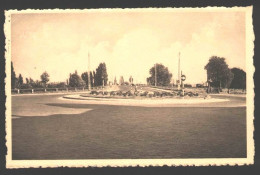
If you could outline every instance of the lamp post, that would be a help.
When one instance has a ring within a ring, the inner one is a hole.
[[[180,90],[180,82],[181,84],[180,80],[181,82],[180,68],[180,51],[179,53],[178,66],[178,78],[177,83],[178,81],[177,86],[178,84],[178,90]]]
[[[182,96],[184,96],[184,81],[186,80],[186,76],[182,74],[182,71],[181,73],[181,77],[182,91]]]

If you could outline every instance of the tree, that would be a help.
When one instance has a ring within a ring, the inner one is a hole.
[[[130,84],[133,84],[133,80],[132,76],[130,76],[129,81]]]
[[[67,87],[65,82],[51,82],[53,83],[49,83],[48,86],[50,88],[66,88]]]
[[[96,82],[95,81],[96,77],[96,73],[97,72],[93,71],[93,86],[96,86]]]
[[[246,72],[241,69],[237,68],[232,68],[231,71],[234,75],[234,77],[231,83],[230,88],[239,89],[246,89]]]
[[[170,84],[172,76],[173,75],[169,72],[168,67],[166,67],[162,64],[154,64],[156,65],[156,69],[157,77],[156,76],[157,81],[157,85],[162,86],[166,86]],[[147,78],[147,83],[154,86],[155,84],[155,66],[153,66],[150,70],[149,72],[151,76]]]
[[[83,81],[84,81],[87,86],[88,84],[88,72],[85,72],[81,74],[81,77]]]
[[[146,80],[147,81],[147,85],[153,85],[151,84],[152,80],[152,77],[148,77]]]
[[[232,81],[234,77],[234,74],[230,71],[232,70],[229,69],[225,70],[224,74],[226,75],[223,77],[223,86],[221,87],[228,88],[229,90]]]
[[[33,85],[33,88],[42,88],[47,86],[42,82],[42,81],[36,80]]]
[[[23,81],[20,80],[20,82],[22,82],[22,83],[19,88],[21,88],[21,89],[28,89],[31,88],[31,85],[30,85],[29,79],[27,78],[25,79],[26,80],[26,83],[23,83]],[[19,79],[19,78],[18,78]],[[18,80],[19,81],[19,80]]]
[[[13,65],[13,62],[11,62],[11,87],[12,89],[16,88],[16,80],[17,80]]]
[[[26,78],[26,84],[29,84],[29,80],[30,79]]]
[[[95,77],[96,75],[95,81],[97,86],[102,86],[103,84],[103,80],[104,82],[105,87],[107,85],[108,77],[106,66],[106,64],[104,63],[100,63],[97,69],[96,68],[96,73]]]
[[[20,88],[23,84],[23,78],[21,74],[19,74],[18,81],[18,87]]]
[[[93,74],[94,73],[90,72],[90,80],[91,86],[92,88],[94,84],[93,81],[94,79]]]
[[[41,81],[44,85],[45,88],[46,86],[49,81],[49,75],[46,71],[44,72],[43,72],[41,76],[40,75]]]
[[[222,87],[229,88],[231,82],[233,78],[233,74],[229,68],[225,60],[226,59],[222,57],[212,56],[207,64],[204,68],[206,71],[207,69],[207,78],[210,83],[210,86],[217,87],[220,91]]]
[[[124,80],[123,76],[121,76],[119,82],[120,85],[123,85],[124,84]]]
[[[85,86],[85,83],[82,79],[78,74],[76,70],[75,73],[71,74],[70,73],[69,82],[69,86],[74,87],[81,87]]]
[[[29,83],[31,87],[33,87],[35,83],[33,79],[31,78],[29,78]]]
[[[90,79],[91,87],[93,87],[95,82],[95,76],[94,78],[95,74],[95,71],[92,72],[91,70],[90,75]],[[88,86],[88,72],[83,72],[85,73],[82,73],[81,77],[83,81],[84,81],[87,86]]]

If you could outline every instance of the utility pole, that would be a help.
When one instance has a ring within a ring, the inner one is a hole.
[[[91,86],[90,77],[90,55],[88,51],[88,89],[91,90]]]
[[[157,86],[157,62],[155,65],[155,86]]]
[[[180,90],[181,74],[180,76],[180,53],[179,51],[179,55],[178,66],[178,90]]]

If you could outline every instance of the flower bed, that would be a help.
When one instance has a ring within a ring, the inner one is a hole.
[[[111,92],[105,91],[91,91],[89,95],[81,95],[83,96],[102,97],[121,98],[133,98],[137,97],[150,98],[170,98],[183,97],[182,91],[174,91],[170,92],[164,91],[134,91],[128,90],[130,91],[109,91]],[[197,97],[201,96],[201,93],[189,91],[185,91],[184,94],[184,96],[191,97]]]

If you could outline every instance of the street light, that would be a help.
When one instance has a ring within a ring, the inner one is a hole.
[[[186,79],[186,77],[183,73],[182,75],[182,70],[181,73],[181,78],[182,90],[182,94],[184,97],[184,82]]]

